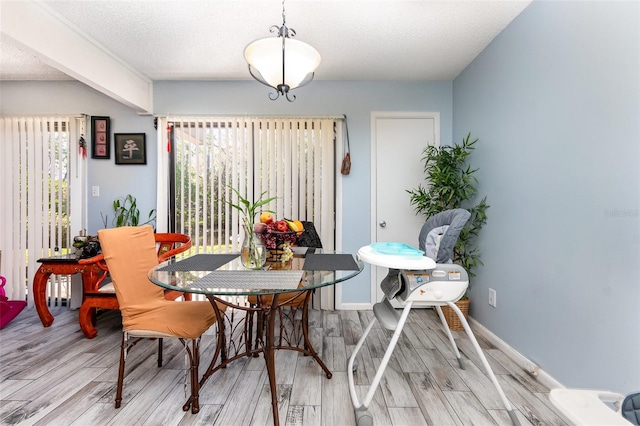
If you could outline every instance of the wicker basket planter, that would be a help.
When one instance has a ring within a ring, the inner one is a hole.
[[[463,331],[464,329],[463,325],[455,311],[448,306],[442,306],[442,311],[446,321],[450,329],[454,331]],[[461,310],[466,321],[468,317],[470,302],[470,298],[466,298],[455,302],[456,306]]]

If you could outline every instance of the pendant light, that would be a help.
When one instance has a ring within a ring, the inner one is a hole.
[[[295,30],[286,26],[284,0],[282,4],[282,26],[273,25],[269,30],[273,33],[277,33],[276,37],[270,37],[259,39],[251,43],[245,48],[244,55],[247,62],[250,74],[258,81],[274,89],[276,93],[270,93],[269,98],[276,101],[281,95],[291,102],[297,99],[295,95],[290,94],[290,91],[307,84],[313,80],[314,73],[321,60],[320,55],[315,48],[301,41],[291,38],[296,35]]]

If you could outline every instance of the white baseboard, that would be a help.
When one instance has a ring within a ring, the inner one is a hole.
[[[510,346],[477,321],[471,317],[468,317],[468,321],[474,332],[475,333],[481,336],[498,349],[505,353],[509,358],[535,378],[538,381],[549,389],[560,388],[564,388],[564,386],[534,363],[523,355]]]
[[[343,303],[338,307],[337,305],[336,308],[338,310],[372,310],[372,305],[369,303]]]

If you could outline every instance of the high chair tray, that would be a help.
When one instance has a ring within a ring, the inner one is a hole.
[[[409,255],[407,254],[388,254],[382,253],[372,245],[380,243],[373,243],[373,244],[365,246],[359,249],[357,254],[360,259],[365,262],[373,265],[395,269],[420,270],[432,269],[436,267],[435,261],[425,256],[416,256],[415,253]],[[395,243],[399,244],[403,243]]]

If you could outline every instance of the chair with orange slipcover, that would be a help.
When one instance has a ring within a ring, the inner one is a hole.
[[[162,288],[152,283],[148,277],[148,272],[158,264],[153,230],[151,226],[109,228],[98,231],[98,235],[107,267],[112,278],[119,306],[122,316],[123,331],[115,406],[121,406],[126,354],[141,338],[155,338],[159,339],[158,358],[158,367],[162,362],[162,338],[177,338],[183,345],[190,361],[191,397],[183,407],[185,411],[191,407],[192,414],[199,412],[199,384],[198,373],[201,337],[218,319],[209,301],[175,301],[166,299]],[[224,311],[225,306],[219,305],[220,310]]]
[[[120,309],[113,284],[108,277],[108,270],[102,253],[89,258],[81,259],[77,262],[84,267],[87,272],[83,276],[83,299],[78,316],[80,327],[85,336],[90,339],[94,338],[97,334],[95,327],[97,309]],[[154,233],[159,263],[187,250],[191,247],[191,239],[188,235],[176,233]],[[185,300],[190,300],[191,296],[189,293],[181,293],[174,291],[165,291],[165,298],[171,300],[184,296]]]

